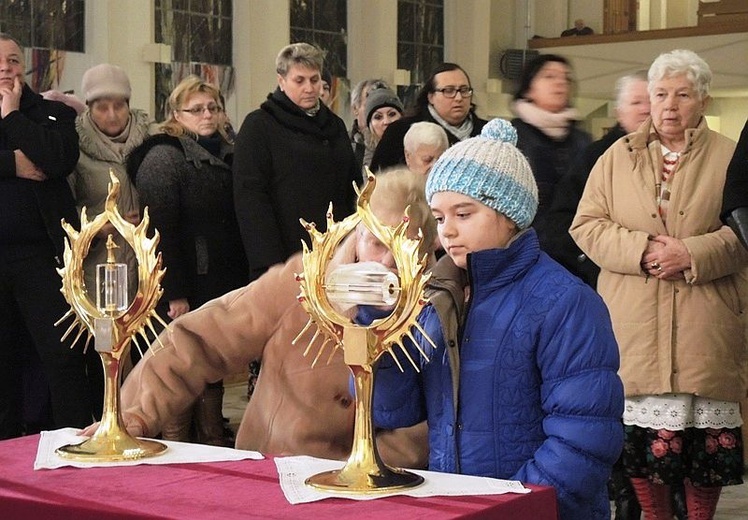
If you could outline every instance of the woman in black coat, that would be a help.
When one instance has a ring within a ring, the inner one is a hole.
[[[162,126],[163,133],[146,139],[128,158],[128,175],[134,175],[142,209],[148,207],[152,227],[160,233],[159,247],[166,271],[162,284],[164,293],[157,309],[161,317],[175,318],[247,283],[247,264],[234,211],[231,169],[233,146],[226,130],[226,119],[219,90],[196,76],[189,76],[174,89],[169,98],[170,116]],[[223,385],[219,382],[211,385],[199,396],[194,410],[195,436],[190,435],[190,420],[194,411],[188,410],[164,427],[163,436],[171,440],[185,441],[193,439],[205,444],[230,445],[234,442],[224,436],[222,410]]]
[[[536,219],[542,217],[552,204],[555,193],[556,184],[569,169],[573,160],[584,152],[585,148],[592,142],[591,135],[576,127],[576,122],[580,117],[577,111],[570,106],[572,89],[571,66],[564,57],[548,54],[538,56],[527,64],[520,79],[519,88],[515,94],[511,109],[518,116],[511,121],[518,133],[517,146],[529,160],[537,183],[539,194],[539,205]]]
[[[472,102],[473,90],[468,74],[456,63],[442,63],[431,74],[417,96],[415,108],[404,117],[390,125],[384,133],[373,155],[370,168],[374,172],[398,165],[406,165],[403,140],[406,133],[413,123],[424,121],[439,124],[446,132],[450,146],[465,139],[479,135],[486,122],[475,114],[475,106]]]
[[[250,271],[250,279],[256,279],[272,265],[283,262],[294,253],[301,250],[301,240],[308,240],[308,234],[299,222],[300,218],[316,223],[318,229],[325,230],[327,209],[332,202],[336,221],[353,212],[355,201],[353,183],[361,180],[344,122],[319,100],[323,59],[322,51],[306,43],[296,43],[282,49],[276,60],[278,87],[259,108],[247,115],[236,138],[236,154],[233,166],[235,206]]]

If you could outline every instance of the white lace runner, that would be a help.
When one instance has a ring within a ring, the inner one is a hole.
[[[743,424],[739,403],[711,399],[690,394],[665,394],[654,396],[637,396],[626,398],[623,419],[624,424],[657,429],[666,429],[674,431],[679,431],[689,427],[704,428],[736,428]]]

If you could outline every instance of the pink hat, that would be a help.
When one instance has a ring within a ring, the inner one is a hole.
[[[105,97],[122,98],[129,100],[131,96],[131,89],[130,82],[124,70],[120,67],[109,64],[101,64],[88,69],[83,75],[81,87],[84,98],[87,104],[100,98]]]

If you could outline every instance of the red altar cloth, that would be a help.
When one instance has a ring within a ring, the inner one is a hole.
[[[306,518],[317,520],[346,518],[367,519],[420,519],[439,520],[463,518],[478,519],[509,518],[513,520],[557,520],[555,492],[552,488],[529,486],[532,493],[480,496],[414,498],[401,496],[365,501],[342,499],[329,499],[307,504],[292,505],[287,502],[280,487],[277,471],[273,460],[164,465],[147,465],[101,468],[67,468],[33,471],[33,465],[40,436],[36,435],[0,442],[0,516],[3,520],[30,519],[111,520],[134,519],[212,519],[223,520],[257,518],[269,519]]]

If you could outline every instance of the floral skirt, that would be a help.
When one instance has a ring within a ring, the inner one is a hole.
[[[669,485],[688,479],[695,487],[717,487],[743,484],[743,449],[741,428],[688,428],[678,431],[648,428],[630,425],[624,425],[625,439],[622,457],[625,476],[630,477],[647,478],[654,483]]]

